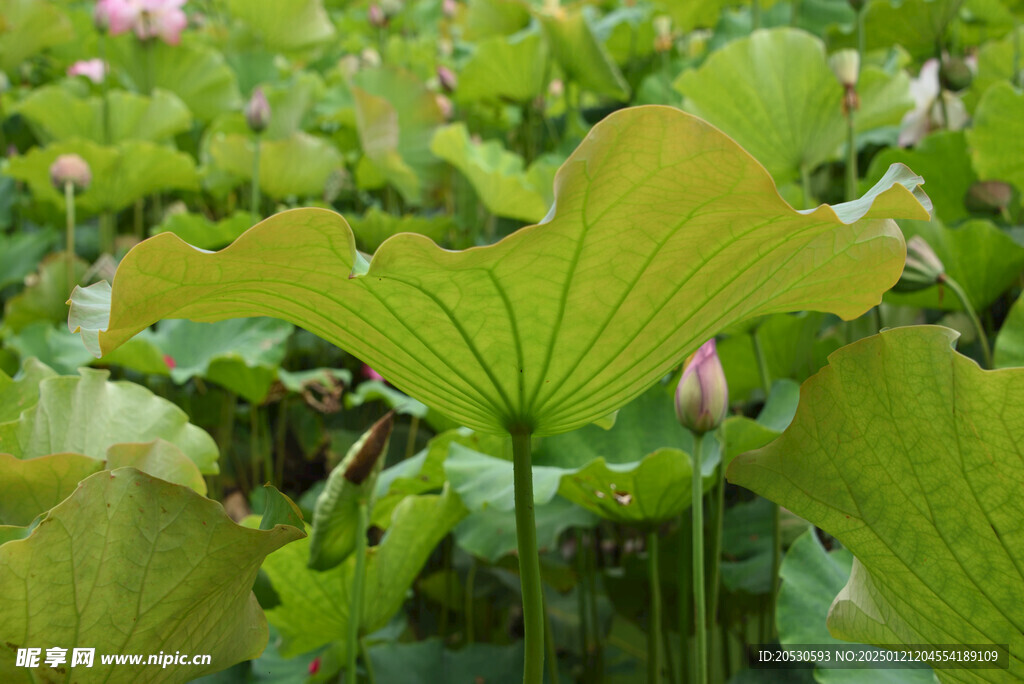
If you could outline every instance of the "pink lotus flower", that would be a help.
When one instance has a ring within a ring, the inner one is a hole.
[[[147,40],[158,37],[168,44],[177,45],[180,41],[180,35],[187,24],[187,18],[182,8],[187,0],[98,0],[94,16],[97,25],[108,29],[113,36],[132,30],[140,40]]]
[[[87,60],[80,60],[71,65],[67,71],[67,76],[83,76],[97,84],[101,83],[104,79],[107,72],[107,65],[99,58]]]
[[[940,62],[934,57],[923,64],[917,78],[911,80],[910,93],[915,102],[915,108],[904,115],[899,136],[899,146],[904,147],[915,144],[936,128],[946,128],[953,131],[962,129],[968,121],[968,114],[962,101],[955,94],[941,89],[939,77]],[[949,122],[945,121],[945,114],[948,114]]]

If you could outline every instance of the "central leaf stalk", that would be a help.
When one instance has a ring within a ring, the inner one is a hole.
[[[512,430],[511,434],[513,449],[515,514],[523,609],[525,644],[524,684],[539,684],[543,681],[545,613],[537,542],[531,460],[531,433],[525,430]]]

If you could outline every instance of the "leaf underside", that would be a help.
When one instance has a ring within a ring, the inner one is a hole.
[[[421,235],[399,234],[384,242],[367,266],[357,255],[351,229],[339,215],[320,209],[298,209],[270,217],[216,255],[198,251],[171,234],[161,234],[134,248],[120,265],[112,289],[103,282],[74,294],[70,322],[94,355],[103,355],[162,317],[203,321],[261,315],[290,320],[361,358],[405,392],[467,426],[486,431],[566,432],[607,415],[639,394],[705,340],[733,322],[770,313],[808,309],[854,318],[875,304],[900,275],[905,254],[902,236],[891,218],[927,219],[929,202],[918,186],[923,180],[899,164],[859,201],[798,212],[781,199],[767,171],[726,135],[697,118],[668,107],[652,106],[618,111],[596,126],[555,176],[555,204],[544,223],[522,229],[494,245],[457,252],[445,250]]]

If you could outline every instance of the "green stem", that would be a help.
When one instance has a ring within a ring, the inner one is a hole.
[[[66,243],[65,248],[66,282],[69,293],[75,287],[75,270],[74,266],[75,250],[75,223],[74,184],[70,181],[66,181],[64,185],[64,190],[66,214]]]
[[[420,420],[418,416],[413,415],[411,418],[409,431],[406,446],[404,459],[410,459],[415,453],[415,445],[418,434]]]
[[[720,592],[720,564],[723,533],[725,485],[724,468],[720,464],[716,471],[717,476],[715,488],[712,495],[711,512],[712,517],[711,524],[712,536],[708,551],[710,566],[710,574],[708,584],[708,589],[710,593],[708,613],[713,624],[716,619]]]
[[[847,125],[847,148],[845,176],[846,184],[846,201],[854,201],[857,197],[857,185],[858,173],[857,162],[856,139],[854,120],[854,113],[852,109],[846,113]]]
[[[368,650],[365,643],[365,639],[359,639],[360,653],[366,672],[369,684],[376,684],[375,675],[371,660],[368,653]]]
[[[657,530],[651,530],[647,536],[648,563],[650,596],[649,623],[647,636],[648,648],[648,658],[647,683],[656,684],[662,681],[663,660],[662,655],[662,599],[659,566],[659,542]]]
[[[598,607],[597,598],[598,594],[597,581],[598,566],[597,561],[597,549],[600,542],[595,528],[594,532],[590,536],[591,543],[588,547],[587,559],[588,567],[587,571],[589,612],[591,620],[591,633],[593,641],[593,669],[594,677],[592,681],[599,683],[603,680],[603,632]]]
[[[475,578],[477,570],[477,562],[475,557],[471,557],[469,570],[468,570],[465,588],[465,609],[466,631],[466,640],[467,644],[473,644],[475,635],[474,632],[475,627],[474,622],[474,590]]]
[[[261,137],[258,132],[255,136],[255,140],[253,156],[253,167],[251,185],[250,211],[259,219],[263,218],[260,212],[260,187],[259,183],[260,175]]]
[[[281,401],[278,407],[277,422],[275,428],[274,468],[275,472],[274,484],[278,487],[283,489],[283,480],[286,455],[287,422],[289,398],[286,395]]]
[[[944,94],[945,92],[940,81],[940,84],[938,98],[943,121],[942,122],[942,128],[949,129],[950,123],[946,101]],[[942,56],[942,44],[936,41],[935,55],[941,71],[943,61]]]
[[[144,237],[144,200],[140,198],[136,200],[134,205],[133,220],[133,226],[135,237],[141,241]]]
[[[101,95],[102,141],[104,145],[110,144],[111,140],[109,108],[108,97],[108,83],[110,76],[108,69],[106,55],[106,32],[101,32],[98,38],[98,53],[104,70],[101,82]]]
[[[771,580],[769,596],[769,628],[767,634],[768,638],[774,638],[776,630],[775,623],[775,594],[778,589],[781,560],[782,541],[781,534],[781,513],[779,504],[772,502],[772,533],[773,537],[771,575]]]
[[[759,374],[766,401],[771,391],[771,379],[763,349],[758,336],[758,330],[756,327],[750,332],[751,339]]]
[[[100,242],[101,252],[107,254],[114,254],[115,227],[113,218],[109,211],[105,211],[100,214],[99,223]]]
[[[678,620],[680,635],[679,651],[682,665],[682,681],[686,684],[693,682],[695,675],[695,663],[692,653],[689,635],[689,628],[694,623],[693,602],[692,592],[688,590],[692,585],[693,580],[692,576],[693,530],[691,520],[692,513],[685,512],[680,515],[679,522],[680,543],[678,549],[677,563],[679,572],[678,585]]]
[[[448,634],[449,607],[452,599],[451,579],[452,571],[452,558],[451,537],[449,536],[442,541],[442,575],[444,579],[443,600],[441,607],[441,611],[438,628],[438,636],[444,641]]]
[[[665,657],[665,662],[668,672],[670,684],[679,684],[680,681],[678,668],[676,666],[676,661],[673,656],[672,647],[669,629],[662,628],[662,646]]]
[[[529,431],[511,431],[513,450],[515,513],[522,595],[525,644],[524,657],[524,684],[541,684],[543,679],[545,615],[537,543],[531,461],[531,436]]]
[[[549,684],[559,684],[558,663],[553,631],[550,616],[545,607],[544,613],[545,635],[546,661],[548,672],[548,678]]]
[[[991,349],[984,329],[972,304],[964,291],[957,281],[947,275],[942,275],[940,282],[945,284],[954,294],[958,299],[969,317],[976,332],[982,349],[984,364],[984,368],[989,369],[993,368],[993,362]]]
[[[590,623],[587,608],[587,594],[586,579],[588,567],[584,550],[584,535],[580,528],[575,528],[576,550],[576,560],[578,579],[576,588],[577,594],[577,608],[578,614],[581,656],[584,663],[584,680],[590,680]]]
[[[351,589],[351,599],[348,629],[346,654],[347,658],[346,675],[345,684],[355,684],[357,680],[357,658],[360,647],[359,629],[361,618],[366,559],[367,541],[366,531],[369,519],[368,503],[365,499],[361,499],[358,504],[358,522],[355,554],[356,564]],[[369,662],[369,658],[364,658],[364,662]]]
[[[800,165],[801,182],[803,197],[804,208],[810,208],[813,201],[811,192],[810,170],[805,162]]]
[[[708,656],[707,641],[707,622],[705,585],[704,546],[702,469],[703,434],[695,434],[693,450],[692,504],[693,552],[692,556],[693,578],[693,590],[696,609],[696,619],[695,623],[697,684],[707,684],[707,660]]]
[[[752,31],[761,28],[761,8],[759,0],[751,0],[751,13]]]

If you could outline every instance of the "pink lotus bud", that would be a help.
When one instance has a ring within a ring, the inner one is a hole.
[[[435,96],[435,101],[442,116],[445,120],[450,120],[454,110],[454,106],[450,98],[442,94],[438,93]]]
[[[142,10],[140,0],[98,0],[94,10],[94,23],[101,32],[109,31],[111,35],[118,35],[130,31],[139,20]]]
[[[68,76],[84,76],[96,84],[100,84],[104,79],[107,72],[107,66],[102,60],[98,59],[85,60],[77,61],[68,68],[67,73]]]
[[[437,66],[437,75],[441,88],[447,93],[453,93],[457,86],[457,78],[454,72],[450,69],[444,66]]]
[[[724,372],[716,352],[715,340],[711,339],[700,347],[691,357],[686,364],[675,394],[675,407],[677,418],[683,426],[695,433],[702,434],[716,429],[723,422],[728,410],[728,389]]]
[[[386,26],[388,22],[388,18],[382,8],[378,4],[374,4],[369,7],[367,16],[370,24],[375,27],[382,28]]]
[[[442,9],[444,16],[450,18],[454,17],[457,11],[458,4],[456,0],[443,0]]]
[[[257,133],[261,133],[268,126],[271,116],[271,109],[268,101],[261,87],[255,88],[249,101],[245,109],[245,117],[250,129]]]
[[[87,162],[81,156],[74,154],[59,155],[50,167],[50,175],[52,183],[57,190],[63,191],[66,183],[72,183],[76,191],[83,191],[88,187],[91,181],[91,171]]]
[[[134,24],[135,33],[140,40],[146,40],[158,37],[165,42],[172,45],[177,45],[180,41],[180,35],[187,25],[187,18],[182,8],[187,0],[136,0],[141,10]]]

